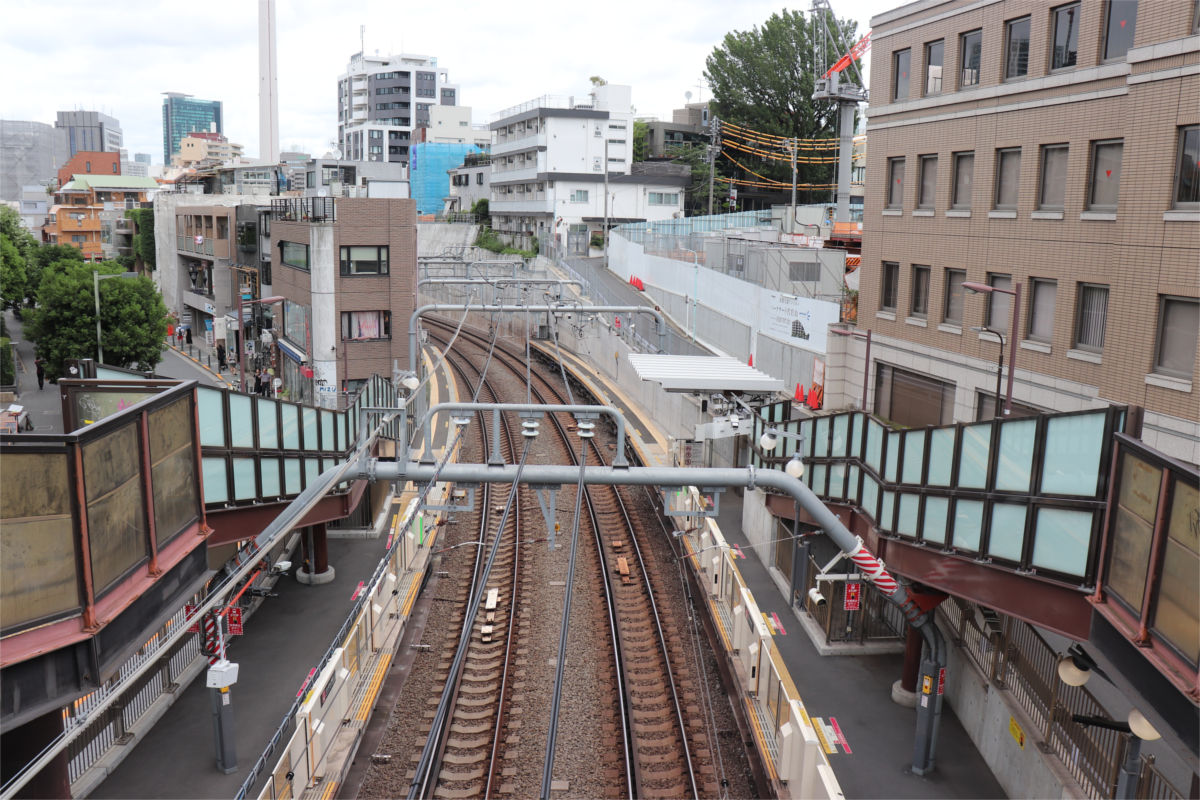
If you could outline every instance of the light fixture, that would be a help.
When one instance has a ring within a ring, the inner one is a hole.
[[[1060,679],[1067,685],[1076,687],[1083,686],[1088,680],[1091,674],[1089,669],[1078,666],[1072,656],[1068,655],[1063,657],[1059,662],[1057,668],[1057,673]]]
[[[409,373],[400,379],[401,385],[410,392],[416,390],[420,385],[420,380],[414,373]]]
[[[798,454],[794,454],[792,458],[785,466],[785,473],[790,476],[797,479],[801,479],[804,474],[804,464]]]
[[[1128,721],[1131,732],[1141,740],[1152,741],[1161,738],[1161,735],[1145,717],[1137,708],[1130,710]]]
[[[461,414],[450,417],[453,424],[459,427],[465,427],[470,424],[471,420],[470,416],[465,414]]]
[[[767,430],[761,436],[759,441],[761,449],[768,452],[773,451],[777,445],[778,439],[771,431]]]

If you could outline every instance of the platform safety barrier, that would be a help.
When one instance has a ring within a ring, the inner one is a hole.
[[[701,516],[681,516],[673,518],[690,564],[707,590],[705,599],[715,620],[725,657],[733,669],[753,732],[754,743],[779,798],[843,798],[842,791],[814,726],[751,591],[741,577],[730,549],[714,519]],[[696,487],[689,487],[688,508],[700,510],[703,499]]]

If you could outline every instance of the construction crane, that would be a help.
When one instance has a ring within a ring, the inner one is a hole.
[[[839,149],[835,222],[850,222],[849,207],[852,156],[855,112],[859,103],[868,101],[868,93],[856,61],[870,45],[870,31],[851,48],[847,48],[828,0],[813,0],[810,13],[814,23],[819,19],[824,29],[824,35],[819,37],[814,48],[814,74],[825,69],[830,52],[843,54],[814,84],[813,100],[832,100],[838,104]],[[854,76],[845,73],[848,66]]]

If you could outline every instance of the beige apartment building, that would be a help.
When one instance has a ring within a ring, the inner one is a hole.
[[[903,424],[920,425],[991,418],[997,401],[998,337],[1004,337],[1005,379],[1010,362],[1010,335],[1017,338],[1012,414],[1038,410],[1068,411],[1121,403],[1143,408],[1141,439],[1174,458],[1200,464],[1200,391],[1197,341],[1200,322],[1200,15],[1197,0],[1087,0],[1064,3],[1028,0],[920,0],[872,18],[873,58],[859,325],[872,330],[871,410]],[[980,283],[1002,291],[972,293],[963,286]],[[844,396],[857,397],[853,381],[851,365]],[[1013,328],[1013,297],[1019,300]]]

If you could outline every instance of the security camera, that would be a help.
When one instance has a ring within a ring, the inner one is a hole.
[[[276,575],[283,574],[289,571],[292,565],[290,561],[283,560],[276,563],[271,569],[271,573]]]
[[[826,606],[827,601],[823,594],[815,587],[809,589],[808,596],[811,602],[818,607]]]

